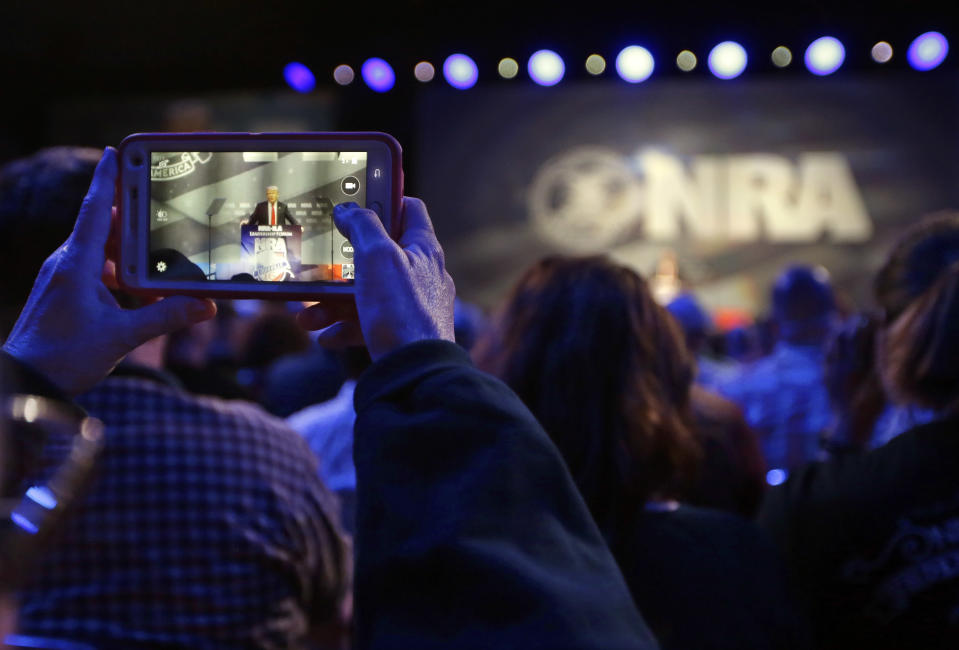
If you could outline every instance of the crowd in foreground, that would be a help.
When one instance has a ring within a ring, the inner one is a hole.
[[[40,396],[89,431],[90,415],[104,423],[88,485],[67,491],[63,468],[78,466],[76,425],[33,427],[23,413],[6,413],[2,489],[65,517],[31,518],[15,507],[0,538],[6,633],[13,647],[174,648],[414,647],[681,648],[948,648],[959,643],[959,336],[959,213],[935,214],[905,232],[874,279],[877,315],[842,315],[823,272],[799,266],[786,269],[770,291],[774,342],[755,359],[720,359],[708,317],[689,295],[659,306],[642,276],[603,257],[543,259],[528,269],[488,320],[458,302],[423,203],[405,198],[400,243],[390,241],[374,213],[346,204],[335,209],[336,226],[355,244],[356,312],[320,302],[294,314],[285,303],[250,308],[179,296],[148,304],[111,286],[109,239],[116,157],[106,151],[80,206],[96,157],[84,151],[57,150],[5,167],[0,175],[1,260],[24,260],[16,235],[44,220],[63,243],[29,278],[8,269],[2,390]],[[13,593],[19,604],[18,632],[13,631]]]

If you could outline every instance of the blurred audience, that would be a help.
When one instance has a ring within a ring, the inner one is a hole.
[[[399,245],[390,239],[374,211],[340,205],[335,225],[354,243],[358,275],[355,312],[340,314],[335,306],[315,305],[297,316],[303,327],[322,330],[318,338],[329,345],[362,337],[375,361],[356,388],[356,465],[359,478],[356,635],[358,647],[473,648],[507,647],[656,648],[609,553],[551,442],[531,414],[504,384],[473,369],[464,350],[453,343],[453,286],[423,203],[404,198]],[[117,169],[116,151],[106,150],[69,239],[48,258],[0,355],[0,368],[11,367],[36,379],[34,390],[63,402],[92,388],[137,347],[184,326],[214,317],[213,301],[177,296],[130,310],[120,308],[103,286],[105,255]],[[224,579],[213,594],[200,583],[176,600],[184,609],[182,619],[152,611],[153,595],[119,577],[110,586],[127,589],[125,599],[105,598],[107,610],[142,610],[152,627],[174,629],[207,605],[217,608],[193,620],[193,632],[221,627],[218,636],[169,644],[145,634],[131,640],[97,640],[97,648],[166,647],[304,647],[296,640],[283,639],[304,627],[290,600],[249,608],[248,617],[291,617],[251,638],[237,641],[230,606],[270,596],[269,578],[277,563],[311,559],[274,547],[289,537],[308,545],[298,522],[275,525],[272,506],[259,500],[292,497],[302,473],[290,472],[288,486],[258,487],[223,523],[249,526]],[[119,559],[143,574],[184,584],[205,570],[204,542],[227,533],[196,527],[194,521],[168,522],[174,504],[154,499],[142,504],[144,523],[170,537],[189,536],[194,545],[181,548],[196,560],[187,566],[169,565],[166,546],[123,549]],[[201,516],[214,516],[242,486],[202,485],[217,480],[221,454],[229,465],[250,466],[252,459],[203,445],[202,426],[215,426],[218,419],[210,414],[176,432],[200,445],[183,471],[171,472],[167,491],[187,495],[198,484],[212,500]],[[112,414],[118,427],[164,426],[181,415],[163,399],[148,404],[158,415],[141,419]],[[151,469],[146,462],[140,475],[121,482],[135,498],[166,465]],[[275,552],[248,568],[237,563],[250,559],[243,547],[273,544]],[[133,444],[175,447],[173,439],[144,432]],[[136,520],[119,529],[127,540],[141,534]],[[111,560],[111,546],[99,544],[97,561]],[[107,401],[107,409],[123,409],[123,401]],[[88,628],[66,619],[73,632]],[[240,408],[223,417],[245,417]],[[87,517],[91,534],[101,528]],[[247,618],[237,625],[257,626]],[[56,641],[40,647],[65,647]]]
[[[739,408],[716,393],[712,388],[735,372],[736,366],[732,363],[716,360],[707,352],[708,342],[713,333],[712,320],[691,293],[683,293],[668,304],[667,309],[683,331],[687,350],[695,356],[694,363],[696,379],[690,390],[690,401],[695,423],[694,428],[704,452],[698,478],[685,493],[686,503],[732,511],[747,517],[753,517],[760,502],[766,482],[766,468],[756,435],[746,423]]]
[[[714,357],[710,352],[708,344],[714,333],[713,322],[709,315],[698,302],[693,294],[684,292],[668,303],[667,309],[680,326],[683,332],[687,349],[694,355],[696,364],[696,382],[705,387],[713,388],[722,383],[737,369],[735,364]]]
[[[770,354],[725,379],[719,387],[722,394],[740,406],[747,421],[758,433],[768,467],[789,471],[817,458],[822,437],[830,425],[831,410],[823,373],[826,346],[836,326],[836,309],[832,289],[824,271],[801,266],[787,268],[779,277],[772,288],[772,313],[778,332],[778,341]]]
[[[340,371],[346,378],[336,396],[331,400],[308,407],[287,418],[287,424],[302,435],[318,458],[320,475],[324,482],[339,498],[343,525],[349,534],[355,533],[355,504],[356,476],[353,458],[353,439],[355,415],[354,404],[354,392],[358,378],[371,363],[366,347],[351,347],[336,351],[335,356],[340,366]]]
[[[664,648],[774,648],[803,646],[802,630],[792,608],[776,551],[753,524],[739,516],[682,504],[703,453],[693,427],[690,398],[693,367],[677,326],[662,307],[656,304],[646,283],[634,272],[602,258],[551,258],[533,265],[521,278],[496,316],[491,332],[476,347],[477,364],[503,379],[530,408],[559,449],[589,509],[614,554],[637,603]]]
[[[786,556],[813,621],[819,648],[955,648],[959,643],[959,576],[956,560],[959,555],[959,435],[959,235],[959,213],[948,213],[922,221],[903,234],[875,279],[875,294],[883,315],[877,334],[877,368],[886,393],[897,405],[914,405],[931,413],[932,420],[904,433],[871,452],[807,466],[768,495],[759,522],[775,536]]]

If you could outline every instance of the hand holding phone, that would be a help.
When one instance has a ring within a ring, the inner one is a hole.
[[[351,310],[343,306],[319,304],[306,309],[297,316],[300,324],[308,329],[327,328],[320,334],[320,343],[331,346],[366,344],[374,361],[402,345],[422,340],[440,339],[454,341],[454,311],[455,285],[445,267],[445,256],[434,232],[425,204],[419,199],[404,197],[399,214],[397,240],[391,238],[375,214],[354,204],[337,205],[335,216],[337,226],[354,244],[357,272],[355,287],[355,308],[358,322],[351,317]]]
[[[168,298],[135,310],[121,309],[101,279],[106,259],[105,248],[110,233],[113,202],[117,177],[117,151],[108,147],[100,161],[71,235],[44,263],[25,306],[4,345],[8,353],[37,370],[70,395],[75,395],[88,389],[105,377],[125,355],[145,341],[215,316],[216,307],[212,301],[185,297]]]

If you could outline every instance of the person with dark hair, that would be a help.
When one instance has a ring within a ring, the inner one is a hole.
[[[799,584],[821,648],[954,648],[959,646],[959,534],[959,339],[959,213],[946,213],[921,221],[903,234],[875,279],[875,296],[884,316],[877,334],[877,367],[887,395],[900,405],[916,405],[936,414],[931,422],[919,425],[872,451],[806,467],[768,495],[758,521],[776,537]]]
[[[601,257],[581,258],[549,257],[528,268],[509,295],[475,351],[478,365],[504,380],[530,408],[559,449],[595,521],[609,543],[637,603],[664,648],[768,648],[802,646],[802,630],[792,611],[776,551],[752,523],[735,515],[682,504],[702,453],[693,427],[689,396],[694,367],[674,320],[653,299],[646,282],[633,271]]]
[[[830,424],[831,411],[823,371],[826,346],[836,325],[836,305],[829,279],[824,270],[794,265],[783,271],[774,284],[772,291],[772,309],[779,340],[770,354],[722,381],[718,387],[722,395],[740,406],[748,423],[758,433],[768,467],[789,471],[817,458],[820,451],[820,441]]]

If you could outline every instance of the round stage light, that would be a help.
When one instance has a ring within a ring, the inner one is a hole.
[[[768,471],[766,477],[767,484],[771,486],[776,486],[780,485],[786,481],[788,477],[788,471],[783,469],[776,468]]]
[[[335,67],[333,74],[334,80],[340,85],[348,85],[354,81],[355,74],[352,68],[347,65],[343,64]]]
[[[874,61],[878,63],[886,63],[891,60],[893,54],[893,50],[890,44],[885,41],[880,41],[873,46],[871,50],[871,55]]]
[[[426,61],[420,61],[414,68],[414,75],[417,80],[424,83],[433,80],[435,73],[434,65]]]
[[[381,93],[386,92],[393,88],[395,81],[395,74],[391,66],[381,58],[375,57],[369,59],[364,62],[361,68],[361,76],[368,86],[373,90]]]
[[[772,61],[775,66],[781,68],[785,68],[791,64],[793,56],[791,50],[784,46],[778,46],[772,51],[771,58]]]
[[[697,66],[697,59],[694,53],[688,50],[683,50],[678,55],[676,61],[677,66],[681,71],[686,72],[692,71]]]
[[[468,89],[472,87],[477,83],[478,77],[478,69],[476,63],[468,56],[464,54],[458,53],[451,55],[445,59],[443,66],[443,74],[448,83],[453,87],[462,90]]]
[[[503,79],[511,79],[517,76],[519,69],[519,64],[515,59],[508,57],[499,60],[497,71]]]
[[[604,58],[597,54],[592,54],[587,57],[585,64],[586,69],[588,73],[595,76],[604,73],[606,66],[606,62]]]
[[[939,66],[945,58],[949,48],[947,39],[939,32],[931,31],[918,36],[910,45],[907,52],[907,60],[914,69],[921,71],[931,70]]]
[[[833,73],[840,68],[845,58],[845,51],[841,42],[836,38],[829,36],[824,36],[813,41],[805,51],[804,62],[809,71],[818,76],[825,76]]]
[[[527,69],[530,76],[534,82],[542,86],[551,86],[555,85],[561,81],[565,73],[565,65],[562,59],[556,52],[544,49],[536,52],[529,58]]]
[[[619,53],[616,59],[616,71],[622,79],[630,83],[641,83],[650,77],[654,70],[655,64],[652,54],[644,47],[637,45],[633,45],[625,48]]]
[[[747,54],[742,45],[733,41],[724,41],[713,48],[708,57],[708,66],[711,72],[717,77],[724,80],[736,78],[745,70],[748,60]]]
[[[300,93],[308,93],[314,89],[315,85],[315,77],[311,70],[304,64],[297,62],[291,62],[284,67],[284,78],[290,87]]]

